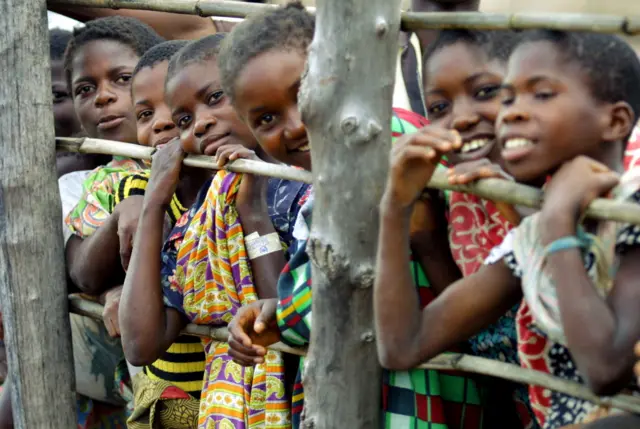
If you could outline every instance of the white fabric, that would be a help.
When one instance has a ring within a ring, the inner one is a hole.
[[[72,232],[65,223],[64,220],[79,202],[83,195],[83,186],[84,182],[88,177],[92,170],[84,170],[69,173],[64,175],[58,179],[59,190],[62,204],[63,228],[64,243],[66,244],[69,239],[73,234]]]
[[[393,102],[392,106],[412,111],[412,110],[405,83],[401,65],[401,61],[403,49],[402,46],[398,52],[396,64],[396,74],[394,91],[393,96]],[[413,32],[409,41],[413,47],[416,54],[421,98],[424,106],[424,93],[422,85],[422,68],[423,64],[422,57],[422,52],[420,46],[419,40]]]

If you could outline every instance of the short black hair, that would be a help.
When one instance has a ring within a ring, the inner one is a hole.
[[[483,31],[460,29],[453,29],[451,30],[443,30],[439,32],[436,38],[427,48],[424,55],[424,64],[437,52],[444,48],[458,43],[462,43],[477,47],[482,50],[489,60],[497,60],[507,62],[509,57],[521,38],[521,34],[510,30],[503,30]]]
[[[50,51],[50,60],[62,60],[67,46],[72,37],[72,32],[58,28],[54,28],[49,31]]]
[[[521,44],[539,42],[549,42],[556,45],[558,52],[568,61],[575,63],[584,73],[593,97],[599,101],[609,103],[623,101],[628,103],[634,111],[634,123],[639,119],[640,111],[640,61],[638,56],[628,43],[616,36],[612,35],[587,32],[570,32],[550,30],[535,30],[524,33]]]
[[[222,45],[218,59],[223,89],[233,102],[235,80],[249,61],[262,53],[276,49],[283,50],[300,50],[306,52],[313,38],[315,27],[315,19],[304,7],[300,2],[296,1],[280,7],[251,16],[236,26]]]
[[[90,21],[83,27],[75,29],[66,49],[64,59],[65,74],[68,86],[71,88],[71,80],[73,59],[78,49],[89,42],[99,40],[111,40],[119,42],[131,48],[140,57],[148,50],[154,46],[165,40],[148,25],[134,18],[119,16],[111,16]]]
[[[226,33],[217,33],[188,43],[179,50],[171,59],[169,63],[166,81],[167,82],[177,74],[180,70],[193,63],[201,63],[216,58],[220,49],[221,43],[226,36]]]
[[[172,40],[170,41],[166,41],[154,46],[143,54],[135,68],[132,75],[132,78],[136,76],[139,71],[147,67],[152,68],[157,64],[166,61],[170,61],[173,56],[189,43],[187,40]]]

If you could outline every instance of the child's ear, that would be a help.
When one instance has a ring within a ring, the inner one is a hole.
[[[616,141],[624,141],[631,132],[635,124],[634,121],[635,115],[633,110],[629,104],[622,101],[620,101],[608,106],[608,118],[606,126],[605,126],[602,138],[605,141],[615,142]]]

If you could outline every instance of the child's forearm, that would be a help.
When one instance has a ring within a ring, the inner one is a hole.
[[[585,269],[580,249],[569,249],[548,255],[547,266],[556,286],[561,319],[568,346],[579,369],[594,392],[598,394],[611,394],[616,392],[627,384],[630,378],[634,361],[633,354],[633,344],[637,338],[633,336],[626,325],[635,318],[616,314],[616,302],[610,303],[599,295]],[[575,220],[571,219],[564,221],[555,216],[553,220],[545,222],[545,227],[542,231],[542,241],[545,246],[562,237],[572,236],[576,234]],[[621,264],[617,274],[624,277],[625,266]],[[624,287],[621,283],[615,287]]]
[[[419,298],[410,271],[409,236],[411,212],[405,209],[399,209],[391,199],[384,197],[381,206],[381,224],[378,247],[377,272],[374,287],[374,304],[378,351],[383,366],[392,369],[402,369],[414,366],[419,360],[416,344],[420,321]]]
[[[161,251],[163,243],[163,231],[165,207],[155,204],[145,204],[136,234],[130,265],[125,280],[120,305],[119,314],[122,342],[127,360],[136,367],[153,363],[177,338],[185,323],[180,314],[175,310],[165,308],[163,290],[161,286]]]
[[[70,239],[66,247],[66,261],[70,278],[79,289],[86,293],[93,295],[98,295],[104,292],[109,288],[121,283],[124,272],[121,265],[119,250],[119,240],[117,231],[118,225],[117,216],[110,215],[99,229],[91,236],[84,239],[75,236]]]
[[[269,234],[277,234],[269,215],[266,199],[266,180],[247,175],[242,180],[251,182],[252,189],[247,198],[238,202],[237,207],[245,238],[251,234],[256,233],[261,236],[265,236]],[[277,251],[250,260],[254,284],[260,299],[277,298],[277,282],[286,262],[283,251]]]

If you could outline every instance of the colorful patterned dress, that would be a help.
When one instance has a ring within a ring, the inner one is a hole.
[[[465,277],[479,270],[492,249],[501,244],[505,236],[513,227],[501,214],[494,203],[470,194],[451,192],[448,197],[449,242],[453,258]],[[498,321],[469,340],[471,351],[475,355],[519,365],[517,350],[517,339],[515,317],[520,305],[516,305],[505,314]],[[513,391],[513,397],[517,414],[525,429],[538,428],[530,403],[526,386],[514,384],[512,388],[506,385],[504,387]],[[505,397],[501,395],[495,400],[504,401]],[[490,384],[496,384],[495,380],[490,380]]]
[[[458,373],[417,369],[409,371],[383,371],[383,420],[387,428],[400,429],[421,428],[444,429],[461,428],[469,429],[482,427],[483,414],[481,392],[473,380]],[[295,242],[290,249],[292,256],[281,274],[278,285],[278,302],[277,320],[283,342],[292,346],[308,345],[312,323],[311,302],[312,297],[311,266],[306,250],[307,240],[311,224],[313,201],[312,195],[301,210],[294,233]],[[414,132],[427,123],[424,118],[402,109],[395,109],[392,124],[392,135],[394,139],[406,133]],[[294,386],[292,401],[293,427],[298,429],[304,402],[304,391],[301,379],[304,359],[300,359],[300,366]],[[427,305],[434,297],[426,277],[419,264],[412,261],[412,270],[422,305]]]
[[[518,352],[522,367],[533,369],[572,381],[580,383],[584,382],[567,347],[550,339],[537,325],[536,320],[527,302],[523,299],[516,318],[518,341]],[[585,423],[602,411],[597,406],[587,401],[576,398],[538,386],[529,386],[531,404],[542,429],[555,429],[572,424]],[[514,240],[516,230],[512,230],[500,246],[494,248],[485,263],[492,264],[503,262],[510,268],[514,276],[522,279],[523,269],[522,261],[518,260],[514,251],[516,244]],[[618,230],[615,252],[620,254],[640,244],[640,225],[627,225]],[[584,254],[585,268],[591,278],[595,275],[596,267],[594,254],[589,251]],[[640,204],[640,192],[636,192],[631,200]],[[632,389],[637,391],[637,386]]]
[[[179,220],[163,248],[162,278],[166,305],[179,311],[192,323],[217,327],[227,325],[239,307],[258,299],[253,283],[249,262],[244,244],[244,236],[234,203],[242,176],[220,170],[213,179],[206,193],[202,193],[192,208]],[[264,364],[246,368],[233,362],[227,353],[228,345],[225,341],[203,340],[206,356],[206,374],[202,391],[199,424],[199,429],[220,428],[289,428],[291,424],[289,399],[285,393],[283,360],[279,353],[269,351]],[[270,214],[282,241],[286,243],[292,222],[281,221],[297,215],[298,201],[306,191],[307,185],[283,181],[276,185],[279,190],[269,202]]]

